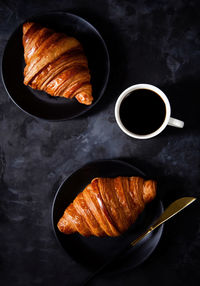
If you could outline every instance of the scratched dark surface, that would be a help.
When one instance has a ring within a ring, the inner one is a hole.
[[[183,196],[199,196],[200,174],[200,123],[199,101],[200,91],[199,87],[200,67],[200,22],[198,1],[119,1],[114,0],[72,1],[30,1],[0,1],[0,56],[2,56],[4,47],[13,30],[28,17],[38,13],[56,10],[67,11],[82,16],[94,25],[100,32],[105,40],[110,54],[111,72],[109,83],[103,98],[90,112],[80,118],[64,122],[48,122],[30,117],[17,108],[8,97],[0,80],[0,286],[41,285],[80,285],[89,273],[69,257],[57,244],[51,226],[51,206],[56,190],[64,178],[85,163],[98,159],[120,158],[137,166],[150,176],[157,177],[159,184],[159,194],[165,206],[177,198]],[[133,270],[115,274],[107,273],[95,278],[91,285],[199,285],[200,273],[200,221],[199,200],[165,225],[163,235],[159,244],[155,251],[147,261]],[[122,133],[116,124],[114,116],[114,104],[120,93],[130,85],[143,82],[153,84],[161,88],[168,96],[172,106],[172,116],[185,120],[185,127],[181,130],[169,127],[158,137],[144,141],[134,140]]]

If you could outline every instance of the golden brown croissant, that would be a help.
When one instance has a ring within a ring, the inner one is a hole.
[[[88,236],[92,235],[99,236],[118,236],[129,228],[132,223],[134,223],[138,216],[143,210],[146,204],[156,197],[156,182],[152,180],[145,180],[139,177],[118,177],[116,178],[95,178],[82,192],[78,194],[74,201],[67,207],[62,217],[59,221],[57,226],[60,231],[66,234],[70,234],[76,232],[78,232],[84,236]]]
[[[28,85],[34,89],[42,90],[53,96],[58,96],[67,98],[71,98],[75,97],[79,102],[87,105],[91,104],[93,100],[92,93],[92,88],[90,82],[90,73],[88,67],[88,63],[82,47],[79,41],[62,33],[57,33],[50,29],[45,28],[38,24],[30,22],[28,22],[23,25],[23,36],[24,56],[26,64],[24,71],[24,84]]]

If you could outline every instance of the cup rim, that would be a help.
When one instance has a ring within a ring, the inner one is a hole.
[[[168,99],[164,92],[155,86],[150,84],[146,84],[142,83],[143,84],[139,84],[133,85],[124,90],[120,95],[117,100],[115,106],[115,116],[117,123],[121,130],[129,136],[133,138],[140,139],[148,139],[156,136],[162,132],[166,127],[168,124],[170,118],[171,112],[171,107]],[[153,132],[148,134],[143,135],[134,133],[128,130],[123,124],[121,120],[119,112],[122,101],[133,91],[139,89],[146,89],[152,91],[156,93],[160,96],[164,103],[166,108],[166,111],[165,118],[161,126]]]

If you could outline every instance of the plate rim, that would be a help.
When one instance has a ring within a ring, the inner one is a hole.
[[[1,77],[3,85],[9,97],[16,106],[22,111],[26,114],[36,119],[40,119],[45,121],[54,122],[59,122],[71,120],[75,118],[77,118],[81,116],[92,109],[100,100],[103,96],[106,90],[108,83],[110,75],[110,58],[107,46],[103,38],[100,33],[95,26],[94,26],[84,18],[76,14],[64,11],[50,11],[47,13],[38,13],[30,16],[22,21],[21,22],[10,34],[8,39],[7,40],[3,49],[1,60]],[[55,14],[69,15],[84,22],[88,25],[93,29],[100,39],[103,45],[104,49],[107,59],[107,70],[105,82],[100,94],[96,101],[92,104],[88,106],[87,107],[87,108],[76,115],[70,116],[69,118],[55,119],[51,119],[38,116],[35,115],[22,108],[14,99],[9,92],[4,79],[3,70],[3,65],[5,53],[6,50],[11,38],[17,31],[23,23],[30,20],[35,17],[41,17],[51,15],[57,15]]]
[[[98,160],[90,161],[82,165],[63,179],[58,188],[55,194],[52,202],[51,211],[51,223],[53,230],[54,236],[59,246],[62,250],[65,250],[56,233],[56,231],[54,223],[54,209],[56,200],[59,193],[65,182],[66,181],[73,175],[82,169],[89,165],[94,163],[113,162],[121,163],[138,171],[138,172],[142,174],[140,175],[146,177],[146,174],[141,170],[130,163],[127,162],[123,160],[117,159],[100,159]],[[142,262],[137,264],[134,268],[143,263],[150,257],[156,248],[162,236],[163,232],[164,224],[162,224],[158,229],[158,231],[160,231],[157,242],[151,252],[147,254]],[[71,259],[77,263],[82,266],[82,264],[74,258],[71,254],[66,251],[64,251],[65,255],[68,255]],[[162,201],[158,197],[162,213],[164,209],[164,207]],[[126,270],[128,271],[133,268],[130,267]],[[111,274],[112,275],[115,271],[112,271]]]

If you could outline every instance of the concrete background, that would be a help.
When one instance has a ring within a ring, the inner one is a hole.
[[[165,206],[177,198],[183,196],[199,196],[200,172],[199,84],[200,66],[200,22],[198,1],[126,1],[112,0],[36,1],[0,1],[0,56],[2,56],[4,47],[14,29],[29,16],[42,12],[56,10],[67,11],[81,16],[93,24],[103,36],[109,51],[111,63],[111,74],[107,89],[101,101],[90,111],[80,118],[64,122],[50,122],[32,118],[17,108],[8,97],[0,80],[0,285],[28,285],[80,285],[88,274],[84,268],[70,259],[58,245],[53,234],[51,223],[51,206],[56,190],[64,178],[85,163],[98,159],[120,158],[135,165],[146,173],[158,179],[160,185],[159,194]],[[111,275],[100,275],[90,285],[164,285],[199,285],[200,255],[200,214],[198,201],[165,225],[163,235],[159,244],[155,251],[145,263],[133,270],[122,274]],[[185,127],[181,130],[169,127],[158,137],[144,141],[134,140],[122,133],[116,124],[114,116],[114,104],[120,93],[130,85],[143,82],[154,84],[163,90],[168,96],[172,106],[172,116],[185,121]]]

